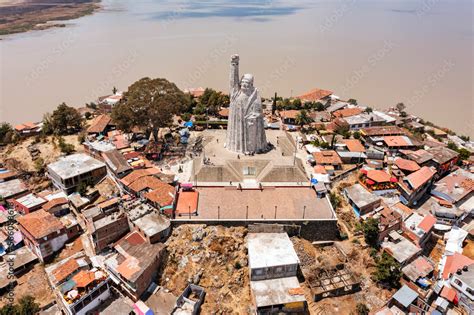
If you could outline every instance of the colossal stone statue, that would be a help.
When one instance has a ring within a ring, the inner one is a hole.
[[[266,151],[268,147],[265,134],[261,100],[258,90],[253,85],[254,77],[250,74],[246,74],[239,81],[239,55],[233,55],[231,59],[230,86],[230,108],[226,144],[226,148],[232,151],[246,154],[261,153]]]

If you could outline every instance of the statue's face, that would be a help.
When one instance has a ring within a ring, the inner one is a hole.
[[[241,89],[245,92],[250,91],[248,92],[252,91],[253,87],[253,83],[250,79],[244,78],[243,78],[241,82]]]

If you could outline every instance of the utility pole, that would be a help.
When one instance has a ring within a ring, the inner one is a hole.
[[[306,206],[305,204],[303,212],[303,220],[305,218]]]
[[[246,218],[248,221],[248,204],[246,207]]]
[[[276,221],[277,215],[277,206],[275,206],[275,212],[274,217]]]
[[[220,206],[218,206],[218,220],[220,220]]]

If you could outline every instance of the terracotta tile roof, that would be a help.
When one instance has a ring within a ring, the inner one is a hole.
[[[401,158],[397,158],[399,159],[395,159],[395,164],[399,169],[408,171],[413,172],[414,172],[420,169],[420,166],[414,161]]]
[[[16,177],[18,175],[17,172],[9,170],[5,170],[5,171],[0,172],[0,180],[4,180]]]
[[[198,205],[199,193],[196,191],[181,191],[178,196],[178,200],[176,208],[176,214],[184,214],[195,213],[197,210]]]
[[[103,133],[108,125],[109,125],[111,121],[111,117],[108,115],[104,114],[96,117],[91,123],[91,125],[87,130],[88,133]]]
[[[333,94],[333,92],[328,90],[318,89],[320,88],[316,88],[302,95],[296,97],[299,99],[303,101],[309,101],[313,102],[318,101]]]
[[[404,136],[385,136],[384,139],[384,141],[389,147],[412,146],[413,144],[408,137]]]
[[[347,117],[354,116],[359,114],[363,112],[364,111],[360,108],[356,107],[352,108],[346,108],[335,111],[333,114],[336,117],[342,118]]]
[[[120,199],[121,198],[115,197],[100,203],[96,206],[102,209],[106,208],[119,203]]]
[[[408,217],[409,216],[415,212],[413,210],[402,203],[400,201],[392,206],[392,208],[396,209],[401,214],[404,219]]]
[[[447,287],[449,286],[444,286],[441,292],[440,296],[444,298],[450,302],[452,302],[456,299],[457,295],[456,290],[453,288]]]
[[[317,164],[328,164],[335,165],[342,164],[342,161],[336,151],[330,150],[327,151],[315,152],[314,151],[313,156]]]
[[[343,142],[347,147],[349,151],[354,152],[365,152],[365,148],[359,140],[355,139],[344,139]]]
[[[36,211],[17,218],[18,223],[35,238],[39,239],[64,228],[63,224],[53,215],[41,209]]]
[[[63,205],[68,203],[68,199],[63,197],[59,197],[61,198],[56,198],[49,201],[41,207],[45,210],[48,211],[57,206]]]
[[[56,283],[59,283],[66,279],[66,278],[74,272],[80,267],[75,259],[69,259],[67,262],[53,270],[52,273],[56,281]]]
[[[31,122],[25,122],[27,123],[20,124],[14,127],[15,130],[18,131],[29,130],[37,128],[39,126],[35,123]]]
[[[84,288],[86,287],[95,280],[95,276],[94,272],[82,270],[80,272],[75,275],[72,279],[76,284],[77,287],[80,288]]]
[[[315,167],[314,165],[314,173],[319,174],[327,174],[327,172],[324,166],[320,165],[316,165]]]
[[[226,117],[230,116],[229,115],[229,108],[223,108],[218,112],[219,116]]]
[[[427,182],[432,179],[432,178],[436,173],[436,171],[429,167],[425,166],[413,173],[412,173],[404,178],[404,180],[408,181],[413,189],[415,190]]]
[[[125,136],[120,134],[113,137],[113,143],[118,150],[119,150],[130,147],[129,141],[125,138]]]
[[[300,111],[298,110],[286,110],[284,111],[280,111],[279,113],[281,118],[286,119],[296,119],[296,118]]]
[[[152,174],[149,169],[142,169],[138,170],[135,170],[123,178],[122,177],[121,181],[124,185],[129,186],[134,182],[142,177],[148,176]]]
[[[430,214],[426,215],[423,220],[419,223],[418,227],[426,233],[428,233],[433,227],[436,223],[436,218]]]
[[[399,127],[395,126],[375,126],[377,127],[372,127],[364,128],[360,129],[360,130],[363,135],[370,136],[381,136],[398,135],[402,135],[407,134],[405,130]]]
[[[379,183],[388,182],[390,181],[391,177],[389,174],[384,171],[380,170],[368,170],[367,173],[367,177],[375,182]]]
[[[146,194],[145,193],[145,198],[149,199],[150,201],[158,204],[162,207],[167,206],[172,204],[174,199],[175,189],[174,187],[168,184],[164,183],[163,182],[161,186]]]
[[[145,189],[155,190],[161,188],[162,185],[166,185],[166,184],[157,178],[153,176],[143,176],[145,177],[141,177],[133,182],[129,187],[132,190],[137,193]]]
[[[469,266],[473,264],[474,264],[474,260],[471,259],[459,253],[455,252],[453,255],[447,256],[447,257],[444,269],[442,275],[444,280],[448,279],[450,274],[455,274],[458,269],[462,269],[465,266]]]

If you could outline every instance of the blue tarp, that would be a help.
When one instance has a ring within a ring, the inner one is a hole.
[[[193,122],[191,121],[187,121],[189,122],[185,122],[184,125],[185,127],[189,128],[193,127]]]

